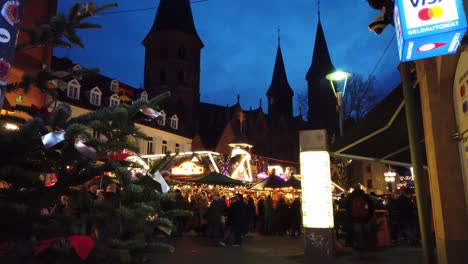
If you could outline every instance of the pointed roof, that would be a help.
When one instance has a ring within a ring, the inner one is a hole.
[[[189,0],[161,0],[159,4],[156,16],[152,27],[149,33],[155,32],[168,31],[172,30],[187,33],[193,35],[201,41],[196,30],[192,14],[191,6]]]
[[[336,71],[332,63],[325,37],[321,22],[319,16],[318,23],[315,41],[314,48],[311,65],[306,75],[306,79],[310,82],[313,76],[324,76],[330,73]]]
[[[290,86],[288,82],[284,64],[280,43],[278,41],[278,45],[275,63],[272,79],[270,86],[267,92],[267,97],[276,96],[281,96],[285,95],[290,97],[294,95],[294,93]]]

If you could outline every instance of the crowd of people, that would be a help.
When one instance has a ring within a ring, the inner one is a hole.
[[[389,240],[396,242],[405,241],[412,245],[417,245],[419,241],[417,212],[416,207],[415,198],[412,194],[411,189],[407,188],[403,189],[399,192],[395,193],[388,197],[379,197],[374,193],[368,194],[364,192],[360,185],[356,185],[353,192],[346,196],[344,194],[337,204],[339,209],[335,215],[335,231],[339,240],[342,233],[344,235],[345,245],[353,248],[356,252],[361,253],[376,245],[376,234],[382,229],[389,228]],[[388,217],[388,222],[377,221],[379,217]],[[388,226],[381,226],[384,224]]]
[[[300,194],[288,199],[283,195],[277,195],[275,200],[269,195],[258,195],[254,193],[224,192],[192,187],[189,192],[178,189],[171,190],[173,201],[162,205],[164,210],[176,209],[190,211],[192,215],[175,217],[173,222],[175,229],[171,235],[178,238],[184,234],[196,235],[218,240],[222,246],[241,246],[243,237],[256,233],[264,235],[301,236],[302,232],[302,215]],[[367,194],[357,185],[352,193],[343,196],[336,202],[335,221],[335,228],[337,241],[344,241],[344,245],[352,247],[356,252],[363,252],[375,244],[375,235],[381,227],[376,221],[377,215],[376,210],[387,213],[391,240],[396,241],[404,240],[416,245],[419,240],[417,215],[414,197],[409,189],[404,189],[397,195],[385,198],[377,196],[373,193]],[[81,234],[90,234],[98,238],[106,235],[105,223],[100,223],[87,218],[92,203],[104,203],[115,208],[119,207],[120,199],[117,186],[113,184],[106,185],[103,189],[99,189],[97,183],[92,183],[87,186],[88,199],[78,202],[70,202],[70,197],[63,195],[58,203],[53,208],[45,209],[44,214],[60,214],[71,216],[75,219],[73,225],[74,233]]]
[[[270,195],[267,196],[261,195],[257,197],[253,194],[233,194],[221,195],[217,192],[207,192],[197,188],[184,196],[180,190],[175,190],[174,194],[176,202],[176,209],[188,210],[192,212],[192,216],[184,219],[178,219],[176,222],[177,230],[176,235],[180,236],[184,233],[189,233],[216,239],[220,239],[222,245],[241,246],[241,241],[243,236],[247,236],[256,232],[266,235],[281,235],[300,236],[302,224],[301,202],[299,195],[292,199],[287,199],[281,195],[275,202]]]

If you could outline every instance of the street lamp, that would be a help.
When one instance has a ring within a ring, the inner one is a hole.
[[[387,183],[387,187],[390,193],[393,191],[392,188],[394,181],[395,183],[396,172],[393,172],[389,165],[389,171],[388,171],[384,173],[385,179],[385,180]]]
[[[325,78],[330,81],[331,87],[337,100],[338,109],[339,115],[339,122],[340,136],[343,136],[343,106],[342,108],[343,100],[343,96],[344,96],[348,78],[352,75],[351,74],[347,72],[343,71],[336,71],[331,73],[327,74]],[[339,82],[344,80],[344,84],[342,90],[336,89],[334,84],[333,82],[335,81]]]

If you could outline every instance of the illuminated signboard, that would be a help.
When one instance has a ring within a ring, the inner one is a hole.
[[[300,153],[300,157],[302,180],[302,198],[303,226],[310,228],[331,228],[334,226],[332,197],[332,185],[330,169],[330,158],[327,151],[306,151]]]
[[[466,18],[463,7],[462,0],[395,0],[394,17],[394,23],[396,31],[400,60],[404,62],[455,53],[466,30],[467,26]]]
[[[171,173],[175,175],[198,175],[203,174],[204,170],[204,168],[190,161],[187,161],[176,167],[172,168]]]

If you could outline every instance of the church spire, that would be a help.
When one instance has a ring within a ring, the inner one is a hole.
[[[281,48],[279,40],[280,40],[278,35],[278,45],[273,74],[271,83],[269,88],[267,92],[268,97],[280,94],[284,95],[285,94],[289,96],[293,96],[293,92],[288,82],[284,64]]]
[[[193,35],[201,42],[202,42],[197,33],[194,22],[192,14],[191,6],[189,0],[160,0],[155,19],[151,29],[148,35],[153,32],[170,31],[174,31],[181,32]]]
[[[315,40],[314,48],[311,65],[306,75],[306,79],[311,82],[312,77],[315,76],[319,77],[323,77],[329,73],[333,72],[335,69],[331,61],[330,55],[324,34],[323,28],[321,22],[320,18],[319,16],[317,30]]]
[[[278,28],[278,44],[274,68],[272,79],[270,86],[267,92],[268,101],[268,113],[271,118],[276,118],[282,115],[286,118],[292,118],[292,98],[294,93],[290,86],[288,82],[283,59],[282,52],[280,44],[280,32]]]

